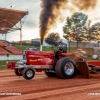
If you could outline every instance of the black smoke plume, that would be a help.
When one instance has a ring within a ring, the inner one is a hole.
[[[87,10],[95,7],[97,3],[97,0],[41,0],[41,6],[42,8],[40,16],[40,31],[41,45],[42,45],[44,37],[47,35],[45,34],[48,34],[51,28],[52,29],[55,25],[57,20],[60,20],[63,15],[61,15],[60,10],[63,9],[72,10],[67,8],[67,3],[70,1],[73,5],[77,6],[80,10]]]

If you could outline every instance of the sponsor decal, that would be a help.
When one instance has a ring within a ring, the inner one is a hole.
[[[33,62],[42,61],[44,59],[31,59],[28,61]]]

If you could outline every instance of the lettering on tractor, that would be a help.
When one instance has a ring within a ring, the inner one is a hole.
[[[37,61],[42,61],[42,59],[37,59]]]
[[[31,59],[28,61],[32,62],[36,62],[37,60],[38,59],[34,60]]]
[[[31,59],[28,61],[33,62],[42,61],[42,59],[32,59],[34,60]]]

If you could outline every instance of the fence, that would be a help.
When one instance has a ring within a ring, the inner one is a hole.
[[[23,56],[21,55],[9,55],[9,57],[6,56],[8,55],[0,55],[0,60],[19,60],[23,59]]]
[[[77,47],[78,44],[79,49],[80,48],[93,48],[98,46],[98,44],[97,43],[85,42],[80,42],[77,44],[77,42],[70,42],[70,47]]]

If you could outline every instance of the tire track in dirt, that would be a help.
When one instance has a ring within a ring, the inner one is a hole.
[[[13,100],[17,100],[18,99],[19,100],[23,99],[21,100],[25,99],[32,100],[30,99],[35,100],[41,98],[46,98],[50,96],[56,96],[64,94],[69,95],[70,94],[77,93],[78,94],[82,92],[89,91],[95,89],[99,89],[100,91],[100,84],[93,84],[91,85],[90,85],[86,86],[88,85],[84,86],[74,87],[69,88],[61,89],[56,90],[44,91],[37,93],[32,93],[19,96],[19,99],[18,98],[18,96],[13,96]],[[11,96],[9,97],[1,98],[1,100],[11,100]]]
[[[23,94],[20,96],[0,96],[0,100],[25,100],[23,99],[32,100],[51,100],[47,97],[49,97],[53,100],[69,100],[71,99],[63,99],[63,95],[66,98],[66,97],[70,98],[70,96],[74,98],[75,96],[80,97],[78,98],[74,100],[83,100],[79,98],[84,98],[82,99],[89,98],[85,100],[87,100],[92,99],[90,96],[87,96],[88,92],[91,91],[93,92],[94,91],[100,90],[100,75],[91,75],[91,79],[85,79],[80,77],[76,77],[72,79],[65,80],[63,79],[53,78],[49,78],[43,73],[37,73],[33,80],[26,80],[22,78],[24,77],[13,76],[9,76],[9,74],[6,70],[3,74],[6,73],[6,74],[6,77],[0,77],[0,92],[20,92]],[[10,74],[14,74],[13,73],[13,70],[12,72]],[[96,97],[99,100],[100,98]],[[79,95],[80,94],[82,95]]]
[[[46,81],[46,79],[43,79],[37,82],[36,80],[34,83],[34,80],[29,81],[25,80],[20,81],[22,80],[18,80],[16,83],[16,80],[12,82],[10,82],[7,84],[1,84],[0,87],[1,90],[5,90],[4,87],[6,87],[6,91],[7,90],[11,89],[8,87],[10,87],[14,90],[18,89],[17,90],[19,89],[17,88],[21,89],[19,88],[27,88],[28,91],[28,89],[32,88],[30,89],[35,88],[37,89],[35,90],[43,88],[43,89],[46,88],[44,89],[48,88],[46,89],[50,88],[49,89],[53,87],[57,88],[55,87],[62,87],[60,88],[67,87],[71,87],[69,86],[73,87],[78,85],[79,86],[92,84],[97,83],[99,83],[100,81],[97,80],[96,82],[96,80],[91,82],[91,81],[88,80],[87,83],[85,79],[82,83],[80,83],[82,82],[77,79],[76,80],[74,79],[70,80],[70,81],[66,80],[67,81],[63,80],[59,79],[61,80],[58,79],[58,81],[56,78],[52,80],[54,80],[53,82],[50,77],[50,80],[48,77]],[[71,81],[74,80],[74,83],[72,82]],[[37,86],[40,85],[40,87]],[[42,81],[44,82],[41,82]],[[34,84],[34,87],[33,86]],[[30,85],[30,88],[29,87]]]
[[[100,100],[100,94],[98,95],[89,95],[89,92],[93,92],[93,91],[98,92],[99,90],[100,89],[94,89],[91,91],[87,91],[81,92],[80,93],[76,92],[68,94],[60,94],[56,96],[52,96],[40,98],[36,99],[38,100],[54,100],[52,99],[59,100]],[[29,99],[32,100],[33,100],[33,99]],[[28,99],[27,98],[27,100],[28,100]],[[98,90],[98,91],[97,91],[97,90]],[[34,100],[35,100],[35,99],[34,99]]]

